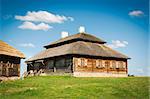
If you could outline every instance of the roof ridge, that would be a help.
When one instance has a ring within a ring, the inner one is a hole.
[[[91,42],[99,43],[103,44],[106,43],[106,42],[99,38],[98,38],[94,35],[93,35],[86,33],[78,33],[76,34],[67,36],[69,37],[62,38],[49,44],[44,46],[45,48],[49,48],[59,46],[64,44],[71,43],[76,41],[80,41]]]

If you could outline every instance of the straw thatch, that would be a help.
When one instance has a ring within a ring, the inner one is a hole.
[[[14,56],[15,57],[25,58],[24,54],[19,51],[6,43],[1,40],[0,41],[0,55]]]
[[[71,54],[75,55],[73,54],[78,55],[85,55],[94,56],[105,57],[120,58],[128,59],[128,57],[116,51],[115,51],[103,44],[88,42],[80,41],[76,41],[78,42],[75,42],[59,46],[47,49],[43,51],[31,58],[27,60],[27,62],[36,60],[48,58],[62,55],[69,55],[67,54],[73,55]]]
[[[63,38],[60,39],[54,42],[52,42],[52,43],[45,46],[43,47],[48,48],[55,46],[56,45],[60,45],[65,44],[69,42],[80,41],[78,40],[83,41],[90,42],[102,44],[107,43],[101,39],[98,38],[92,35],[85,33],[78,33],[74,35],[73,35]]]

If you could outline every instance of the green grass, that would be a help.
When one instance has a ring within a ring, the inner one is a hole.
[[[148,80],[150,80],[150,78],[146,77],[138,77],[118,78],[78,78],[67,76],[46,76],[44,77],[33,77],[27,78],[23,80],[9,81],[1,83],[0,84],[0,99],[59,99],[57,98],[66,99],[149,99],[149,84]]]

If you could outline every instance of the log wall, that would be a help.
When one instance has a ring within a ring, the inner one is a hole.
[[[109,59],[109,60],[100,59],[84,58],[74,57],[73,60],[73,68],[74,66],[73,71],[76,72],[93,72],[108,73],[116,73],[123,74],[127,74],[127,60],[113,60]]]
[[[0,55],[0,76],[5,76],[9,77],[14,76],[20,76],[20,58],[16,57],[8,56],[4,55]]]
[[[7,63],[3,63],[3,61],[0,61],[0,76],[5,76],[9,77],[14,76],[20,76],[20,64],[17,64],[11,63],[8,61]]]

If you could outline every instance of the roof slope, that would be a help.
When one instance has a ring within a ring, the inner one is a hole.
[[[12,56],[16,57],[25,58],[24,54],[19,51],[6,43],[0,40],[0,55],[5,55]]]
[[[128,57],[116,51],[115,51],[103,44],[94,43],[90,42],[79,41],[75,42],[67,44],[60,46],[55,47],[47,49],[43,51],[31,58],[27,60],[27,62],[30,61],[32,61],[46,58],[58,56],[63,55],[73,54],[82,55],[97,56],[104,57],[108,57],[121,58],[128,59]]]
[[[74,42],[75,41],[80,41],[93,42],[102,44],[107,43],[101,39],[98,38],[92,35],[85,33],[78,33],[74,35],[73,35],[63,38],[60,39],[54,42],[52,42],[52,43],[45,46],[43,47],[48,48],[58,44],[59,45],[65,44],[70,41]]]

